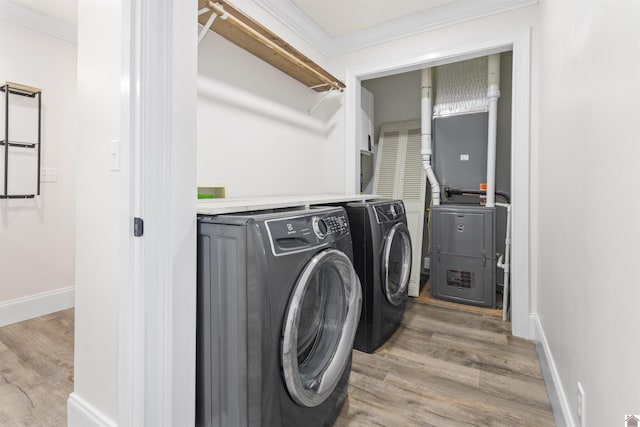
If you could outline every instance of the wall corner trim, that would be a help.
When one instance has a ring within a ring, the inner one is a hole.
[[[73,307],[75,300],[75,287],[68,287],[61,289],[52,291],[0,303],[0,327],[23,321]]]
[[[75,393],[71,393],[67,402],[67,425],[70,427],[115,427],[117,424]]]
[[[559,407],[564,425],[568,427],[576,427],[572,414],[563,385],[548,342],[540,319],[536,313],[530,313],[530,321],[533,331],[532,339],[542,347],[542,352],[538,353],[540,359],[540,363],[543,367],[542,371],[545,377],[545,383],[551,382],[556,392],[557,402],[551,402],[552,407],[560,406]],[[558,414],[554,414],[558,423],[557,418]],[[549,396],[551,400],[555,396]],[[549,369],[544,369],[545,366]],[[551,378],[546,377],[550,375]]]

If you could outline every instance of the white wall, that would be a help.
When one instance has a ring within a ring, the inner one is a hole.
[[[389,122],[413,120],[420,119],[421,97],[421,72],[418,70],[384,77],[375,79],[366,80],[362,82],[362,86],[368,89],[374,96],[375,109],[374,110],[374,127],[376,139],[373,143],[377,144],[380,130],[380,125]]]
[[[340,107],[340,97],[330,99],[309,116],[308,109],[320,99],[314,91],[311,95],[307,87],[258,58],[241,49],[217,34],[209,33],[199,47],[198,70],[199,87],[198,110],[198,181],[200,185],[220,184],[227,185],[227,197],[310,194],[328,192],[341,192],[343,187],[342,172],[337,180],[332,176],[334,170],[342,170],[344,161],[342,150],[332,150],[327,147],[329,136],[343,137],[342,129],[334,114]],[[297,38],[287,33],[277,21],[251,2],[233,3],[259,21],[283,38],[292,37],[295,42]],[[296,47],[312,58],[315,51],[299,41]]]
[[[33,199],[0,200],[0,326],[65,308],[73,305],[75,240],[75,171],[77,138],[76,67],[76,45],[4,19],[0,14],[0,84],[9,81],[42,88],[42,138],[41,167],[57,169],[57,183],[41,183],[41,195]],[[24,168],[11,184],[19,184],[28,176],[31,180],[30,185],[13,189],[31,193],[36,192],[36,176],[37,164],[34,150],[23,150],[23,155],[10,156],[10,171],[15,172],[18,167]],[[14,131],[29,130],[35,140],[37,125],[35,108],[29,108],[33,113],[16,122],[11,119],[10,137],[18,139]],[[37,102],[13,95],[10,99],[13,105],[27,100],[35,107]],[[2,94],[2,123],[0,127],[4,140],[4,94]],[[31,158],[23,164],[17,163],[22,156]],[[16,118],[17,108],[10,106],[10,113]],[[0,160],[4,162],[4,145],[0,150]],[[4,179],[0,177],[0,185],[4,185]]]
[[[107,421],[117,419],[118,333],[119,237],[128,226],[120,224],[120,173],[110,171],[109,140],[120,138],[121,60],[121,2],[106,0],[87,0],[79,2],[78,17],[78,105],[79,138],[77,156],[77,229],[75,337],[74,392],[77,401],[87,402],[91,407],[91,413],[102,413]]]
[[[198,149],[198,184],[224,183],[227,187],[227,197],[320,193],[324,191],[324,121],[307,114],[308,90],[305,86],[218,35],[211,32],[199,46]]]
[[[639,321],[640,287],[636,270],[640,254],[640,224],[637,220],[640,202],[634,193],[640,176],[637,160],[640,156],[640,5],[637,1],[603,1],[589,0],[574,2],[542,0],[540,4],[540,26],[539,135],[534,154],[537,159],[534,171],[538,188],[536,205],[538,222],[533,231],[537,236],[538,314],[552,353],[570,409],[576,423],[576,382],[582,382],[586,396],[586,418],[588,426],[622,425],[626,414],[640,414],[640,334]]]

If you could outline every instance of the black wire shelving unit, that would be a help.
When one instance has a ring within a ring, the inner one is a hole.
[[[5,82],[0,88],[0,92],[5,92],[5,111],[4,118],[5,122],[4,131],[4,137],[0,142],[0,147],[4,149],[4,179],[0,199],[24,199],[33,198],[40,193],[41,147],[41,89],[11,82]],[[9,194],[9,150],[11,147],[31,149],[37,150],[37,185],[36,193],[32,194]],[[29,142],[13,141],[9,139],[9,110],[10,104],[9,99],[11,95],[17,95],[37,99],[38,118],[37,121],[37,142]]]

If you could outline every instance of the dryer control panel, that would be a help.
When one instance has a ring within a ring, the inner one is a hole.
[[[265,221],[268,232],[271,242],[274,255],[281,255],[289,253],[302,251],[325,245],[332,242],[341,237],[350,233],[348,221],[343,211],[334,211],[329,213],[319,212],[316,214],[307,214],[303,216],[294,216]]]
[[[395,221],[399,218],[405,216],[404,204],[400,201],[395,201],[375,206],[375,211],[378,223],[388,222],[391,221]]]

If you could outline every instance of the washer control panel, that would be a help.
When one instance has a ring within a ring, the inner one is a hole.
[[[321,217],[313,217],[314,230],[318,238],[324,239],[327,235],[331,234],[339,236],[349,232],[349,226],[344,214],[340,215],[336,215]]]
[[[335,211],[313,213],[302,216],[294,216],[265,221],[272,246],[275,255],[295,252],[321,246],[350,233],[348,221],[343,210]]]

